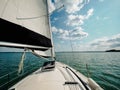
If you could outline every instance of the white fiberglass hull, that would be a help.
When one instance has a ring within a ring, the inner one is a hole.
[[[103,90],[100,86],[91,79],[86,77],[80,73],[68,66],[64,64],[57,62],[56,63],[54,70],[53,68],[49,70],[43,71],[41,71],[41,68],[36,71],[19,82],[15,85],[10,88],[9,90]]]

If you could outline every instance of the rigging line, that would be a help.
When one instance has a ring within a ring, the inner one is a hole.
[[[72,52],[73,59],[76,59],[74,57],[73,46],[72,42],[72,38],[70,34],[70,30],[68,28],[68,32],[70,43],[70,45]],[[68,63],[69,63],[69,62],[68,61]]]
[[[3,15],[8,4],[10,0],[7,0],[4,7],[0,16],[3,17]]]
[[[90,72],[88,64],[86,62],[86,66],[87,74],[88,78],[92,77],[90,76]]]
[[[75,59],[73,49],[72,38],[70,34],[70,30],[68,30],[68,34],[70,39],[70,44],[72,52],[73,59]],[[70,64],[69,60],[68,63],[69,64]],[[77,90],[77,88],[75,89]],[[72,76],[72,78],[73,78],[73,77]]]
[[[54,11],[51,12],[50,15],[54,13],[54,12],[59,10],[63,8],[64,6],[64,4],[62,5],[54,10]]]

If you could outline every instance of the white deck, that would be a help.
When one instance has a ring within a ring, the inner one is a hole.
[[[24,79],[12,87],[11,86],[11,90],[13,88],[15,88],[15,90],[86,90],[83,86],[81,82],[78,79],[71,71],[67,70],[63,67],[67,67],[62,64],[57,62],[56,65],[55,69],[51,71],[49,71],[41,72],[41,69],[38,70],[32,74],[28,76]],[[87,84],[88,82],[87,78],[83,76],[83,75],[79,73],[80,76]],[[66,84],[64,83],[69,81],[70,82],[78,82],[78,84]]]

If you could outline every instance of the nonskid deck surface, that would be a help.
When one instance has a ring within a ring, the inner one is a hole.
[[[53,69],[45,71],[46,70],[42,71],[41,70],[41,69],[38,70],[32,74],[28,76],[24,79],[9,89],[10,90],[86,90],[86,89],[82,83],[80,81],[70,70],[66,68],[67,66],[63,64],[56,62],[56,67]],[[87,78],[85,77],[81,74],[80,75],[82,79],[83,79],[86,84],[87,82]]]

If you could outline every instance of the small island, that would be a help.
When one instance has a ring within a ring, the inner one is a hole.
[[[107,50],[104,52],[120,52],[120,50],[112,49],[111,50]]]

